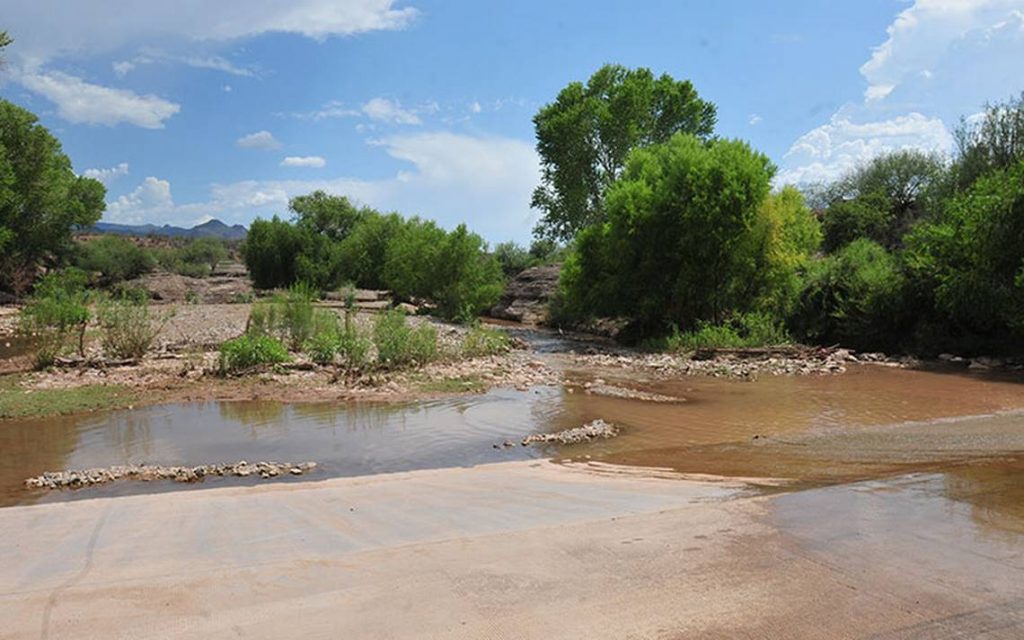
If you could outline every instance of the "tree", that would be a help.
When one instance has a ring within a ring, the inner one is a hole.
[[[533,118],[542,168],[542,182],[534,192],[531,205],[544,214],[535,231],[537,235],[570,241],[583,227],[604,221],[605,213],[604,195],[606,188],[621,175],[628,154],[635,148],[664,142],[677,133],[690,133],[705,141],[712,135],[716,120],[716,106],[701,99],[689,81],[677,81],[667,74],[657,77],[647,68],[630,69],[617,65],[606,65],[593,74],[586,85],[575,81],[563,89],[553,103],[544,106]]]
[[[935,311],[940,318],[948,318],[959,332],[980,335],[999,336],[1011,331],[1024,338],[1024,159],[1009,169],[991,172],[978,180],[969,190],[949,203],[940,219],[921,224],[908,236],[905,260],[919,290],[932,294]]]
[[[62,151],[60,143],[38,121],[35,115],[5,100],[0,100],[0,288],[21,294],[30,286],[40,265],[47,261],[54,263],[69,252],[73,228],[91,226],[98,221],[105,207],[105,188],[99,181],[75,175],[69,159]]]
[[[636,150],[630,155],[624,175],[607,190],[607,221],[585,228],[578,237],[575,254],[566,262],[563,285],[569,307],[588,314],[634,318],[641,332],[664,330],[670,323],[688,329],[702,321],[721,322],[728,314],[750,310],[764,297],[771,282],[762,268],[771,243],[765,240],[767,226],[759,221],[775,168],[767,158],[740,141],[717,140],[706,143],[693,135],[677,134],[666,143]]]
[[[335,241],[342,240],[349,235],[357,224],[371,212],[367,209],[357,209],[347,197],[330,195],[320,189],[310,194],[293,198],[289,201],[289,208],[295,214],[298,225],[316,233],[322,234]]]
[[[987,104],[981,118],[962,119],[954,133],[958,154],[954,169],[957,185],[964,190],[986,173],[1009,168],[1024,159],[1024,91],[1020,96],[1002,103]]]
[[[941,156],[916,150],[901,150],[884,154],[849,172],[825,190],[826,207],[823,216],[826,250],[831,252],[858,238],[866,237],[889,249],[901,247],[903,235],[918,221],[935,212],[948,184],[948,171],[946,163]]]
[[[261,289],[290,286],[296,279],[296,261],[304,246],[303,232],[295,226],[274,216],[271,220],[256,219],[251,225],[242,248],[243,258],[255,287]]]
[[[13,41],[8,35],[6,31],[0,31],[0,54],[2,54],[5,48],[10,45]],[[4,62],[2,55],[0,55],[0,66],[2,66]]]

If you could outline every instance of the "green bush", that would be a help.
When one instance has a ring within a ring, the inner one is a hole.
[[[219,369],[222,374],[231,373],[265,364],[276,364],[286,362],[290,359],[287,349],[280,341],[270,336],[246,334],[237,338],[227,341],[221,345],[219,355]]]
[[[101,332],[101,342],[105,353],[114,358],[137,359],[143,357],[170,316],[154,317],[150,312],[148,301],[124,297],[102,300],[98,306],[97,316]]]
[[[259,289],[270,289],[289,286],[296,281],[296,260],[306,241],[304,232],[295,226],[274,216],[271,220],[257,219],[251,224],[242,248],[243,258],[255,287]]]
[[[465,357],[476,357],[494,355],[507,352],[511,347],[511,342],[508,335],[503,331],[477,324],[470,328],[463,340],[462,347],[462,352]]]
[[[789,344],[791,340],[784,327],[769,314],[761,313],[749,313],[736,316],[725,323],[718,325],[703,323],[694,331],[680,333],[677,328],[664,341],[663,349],[678,352],[688,352],[700,349],[760,347]]]
[[[108,285],[132,279],[153,270],[156,265],[156,261],[151,252],[122,237],[116,236],[103,236],[81,244],[76,251],[75,266],[87,272],[98,272],[102,283]]]
[[[393,310],[381,314],[377,319],[374,328],[374,340],[378,353],[378,363],[385,368],[399,368],[408,366],[425,364],[436,359],[438,354],[437,333],[432,325],[424,323],[414,329],[408,325],[405,314],[401,311]]]
[[[340,349],[341,335],[337,316],[331,310],[315,309],[313,315],[311,325],[311,334],[305,341],[303,348],[305,353],[310,356],[311,360],[317,364],[324,365],[333,363]]]
[[[906,281],[897,258],[873,241],[859,238],[836,253],[812,264],[808,270],[798,306],[791,323],[797,335],[821,343],[840,343],[857,348],[890,348],[896,346],[900,336],[905,333],[904,297],[906,288]]]
[[[36,342],[35,361],[37,367],[42,368],[52,365],[58,355],[75,340],[80,355],[84,355],[84,335],[90,316],[87,304],[89,298],[85,287],[87,278],[83,271],[72,268],[63,271],[50,273],[37,283],[32,297],[20,313],[20,331],[33,337]]]
[[[756,310],[763,299],[773,299],[777,278],[765,267],[772,259],[771,225],[763,221],[774,168],[767,157],[740,141],[716,139],[707,143],[693,136],[677,134],[664,143],[637,149],[629,156],[623,176],[609,187],[605,196],[605,223],[586,227],[577,237],[574,255],[566,261],[562,274],[565,307],[571,314],[630,318],[636,334],[660,333],[672,325],[693,326],[702,321],[718,324],[733,314]]]

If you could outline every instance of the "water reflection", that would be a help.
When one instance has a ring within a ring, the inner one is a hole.
[[[24,479],[51,470],[86,468],[128,463],[173,464],[206,464],[241,460],[317,461],[319,477],[358,475],[426,468],[477,464],[538,456],[537,450],[521,447],[497,450],[491,445],[546,428],[540,421],[547,411],[531,412],[528,407],[558,401],[558,390],[541,389],[530,392],[496,391],[486,395],[416,404],[390,404],[368,403],[287,405],[255,402],[215,402],[168,405],[82,417],[58,418],[43,422],[23,421],[0,424],[0,503],[7,504],[167,489],[154,484],[124,483],[75,492],[30,493],[22,487]]]

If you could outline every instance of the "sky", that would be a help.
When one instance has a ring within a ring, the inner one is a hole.
[[[775,185],[828,181],[877,154],[906,147],[950,153],[956,122],[1024,91],[1024,0],[757,0],[606,2],[531,0],[475,2],[452,0],[241,0],[150,2],[142,0],[0,0],[0,28],[14,38],[0,82],[0,96],[35,112],[61,140],[78,173],[102,180],[107,188],[106,222],[191,225],[215,218],[233,225],[276,214],[288,217],[287,199],[319,188],[380,209],[431,218],[449,228],[463,222],[493,243],[511,239],[525,244],[540,213],[529,208],[530,194],[540,179],[531,117],[569,82],[586,79],[604,63],[617,63],[691,80],[701,96],[718,105],[718,135],[747,140],[779,166]]]

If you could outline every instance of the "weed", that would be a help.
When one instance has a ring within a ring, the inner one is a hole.
[[[286,348],[280,341],[272,337],[246,334],[234,339],[227,341],[221,345],[219,356],[219,369],[222,374],[228,374],[260,365],[282,363],[288,361],[290,357]]]
[[[470,329],[464,338],[462,344],[462,355],[469,358],[493,355],[508,352],[511,347],[511,341],[505,332],[476,323]]]
[[[173,310],[159,317],[154,317],[150,312],[148,300],[139,300],[128,298],[116,298],[100,301],[97,314],[101,332],[101,343],[105,352],[111,357],[126,359],[137,359],[142,358],[166,323],[173,315]]]

